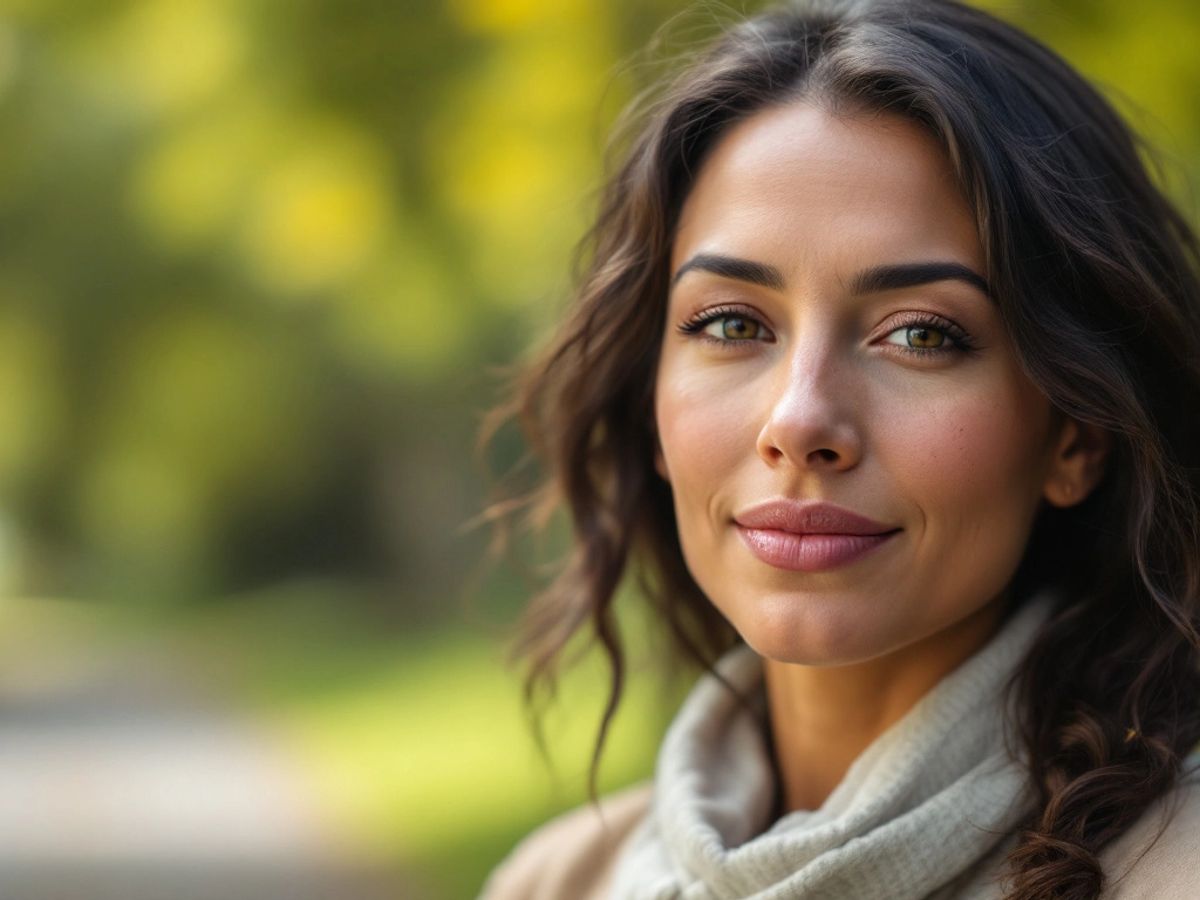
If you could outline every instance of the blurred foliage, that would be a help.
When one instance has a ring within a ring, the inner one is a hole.
[[[493,366],[514,360],[548,331],[568,298],[571,250],[588,223],[608,129],[622,105],[661,71],[634,53],[670,20],[658,57],[685,52],[738,10],[661,0],[402,0],[0,0],[0,523],[0,592],[107,596],[134,608],[195,607],[212,621],[185,620],[218,653],[245,697],[268,697],[329,776],[328,788],[371,840],[426,867],[462,894],[528,826],[582,797],[579,782],[553,799],[526,803],[537,777],[491,749],[522,744],[513,683],[495,679],[494,641],[451,624],[474,594],[486,619],[507,619],[528,592],[509,572],[473,582],[487,536],[458,530],[483,504],[483,484],[469,457],[480,413],[497,399]],[[986,4],[1043,38],[1110,91],[1130,120],[1168,155],[1163,181],[1195,220],[1193,185],[1200,175],[1200,18],[1187,0],[1010,0]],[[613,738],[613,782],[648,773],[653,739]],[[585,759],[604,680],[583,671],[577,741],[567,755]],[[522,450],[514,434],[503,432],[489,463],[504,471]],[[296,589],[314,612],[295,607]]]
[[[584,196],[597,171],[610,66],[654,8],[620,11],[590,0],[553,4],[464,0],[449,5],[193,0],[9,4],[0,14],[0,225],[6,233],[0,279],[0,384],[9,401],[0,417],[0,507],[4,513],[4,581],[14,589],[179,600],[314,574],[386,580],[407,609],[440,609],[483,537],[454,546],[455,529],[478,509],[481,486],[467,458],[478,414],[496,398],[487,365],[509,359],[544,322],[564,289],[571,243],[584,224]]]

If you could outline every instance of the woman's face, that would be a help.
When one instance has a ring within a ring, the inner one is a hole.
[[[684,206],[672,251],[672,280],[655,389],[655,414],[661,449],[656,468],[670,483],[685,561],[699,586],[757,653],[781,662],[840,664],[876,658],[995,609],[1022,555],[1051,470],[1062,419],[1020,368],[996,306],[983,286],[984,258],[971,211],[937,142],[914,124],[890,115],[835,116],[805,102],[758,113],[725,133],[703,165]],[[752,522],[751,508],[776,500],[832,503],[875,521],[890,537],[832,537],[845,523],[819,518],[806,527],[827,536],[787,533],[797,525],[768,517]]]

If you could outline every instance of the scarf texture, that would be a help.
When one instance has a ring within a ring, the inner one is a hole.
[[[617,861],[611,896],[616,900],[732,900],[736,898],[827,900],[915,900],[932,897],[978,898],[999,896],[999,888],[979,871],[986,859],[992,859],[1035,803],[1026,771],[1005,746],[1018,747],[1015,735],[1007,732],[1010,699],[1001,690],[1052,612],[1054,595],[1046,588],[1027,598],[986,645],[940,681],[854,760],[844,777],[818,810],[793,811],[770,823],[778,783],[769,751],[761,657],[742,644],[719,659],[716,669],[755,705],[747,710],[711,673],[702,676],[685,700],[667,732],[658,755],[650,810],[629,838]]]

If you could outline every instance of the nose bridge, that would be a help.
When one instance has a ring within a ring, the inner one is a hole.
[[[776,405],[786,411],[793,406],[802,413],[807,407],[814,407],[814,411],[830,406],[839,393],[839,382],[845,379],[844,363],[840,356],[832,318],[811,314],[795,332],[784,364],[780,368],[780,381],[775,392]]]
[[[835,459],[844,465],[857,458],[859,442],[857,424],[854,420],[856,389],[854,385],[852,361],[842,352],[831,320],[813,316],[794,336],[789,351],[781,362],[772,387],[771,406],[759,440],[760,453],[772,462],[787,456],[797,465],[807,465],[816,459]]]
[[[785,391],[789,392],[799,387],[818,400],[820,395],[837,377],[838,362],[835,342],[831,326],[813,317],[807,328],[800,329],[793,342],[786,366]]]

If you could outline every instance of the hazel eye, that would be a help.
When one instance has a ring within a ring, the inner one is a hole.
[[[906,335],[902,341],[888,341],[892,343],[896,343],[900,346],[918,350],[938,350],[946,344],[948,337],[945,330],[930,324],[914,324],[895,329],[889,336],[899,334]]]
[[[941,317],[928,314],[916,313],[898,325],[884,338],[884,342],[900,348],[900,353],[916,357],[938,357],[975,353],[976,346],[970,336],[958,325]]]
[[[734,315],[722,315],[715,318],[706,324],[703,330],[705,334],[718,339],[737,341],[752,340],[758,337],[761,331],[761,325],[753,319],[744,316]]]
[[[750,345],[774,341],[769,327],[758,316],[737,308],[716,308],[702,312],[676,326],[679,333],[687,337],[694,337],[707,346],[715,349],[742,352]]]

